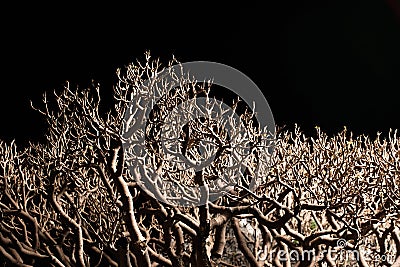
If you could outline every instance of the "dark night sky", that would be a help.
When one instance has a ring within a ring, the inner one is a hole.
[[[87,86],[93,79],[101,83],[105,98],[110,97],[116,69],[142,56],[145,50],[150,50],[153,56],[169,59],[173,53],[181,62],[200,60],[216,61],[235,67],[250,77],[263,91],[270,105],[278,125],[298,123],[306,132],[312,132],[316,124],[329,133],[340,131],[344,125],[357,134],[364,133],[372,135],[377,131],[387,132],[389,128],[400,128],[400,109],[398,103],[400,87],[400,20],[397,0],[319,2],[315,1],[294,4],[283,1],[263,6],[244,7],[239,5],[224,9],[210,6],[203,8],[189,7],[184,10],[151,6],[79,7],[24,6],[24,10],[17,6],[3,11],[9,16],[1,18],[1,49],[0,138],[8,140],[15,139],[23,145],[29,140],[38,141],[44,133],[45,125],[38,113],[29,108],[29,99],[38,104],[43,92],[61,88],[66,80],[81,87]]]

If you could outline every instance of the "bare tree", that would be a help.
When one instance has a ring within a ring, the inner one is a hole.
[[[268,129],[259,128],[254,112],[249,108],[239,109],[240,100],[225,105],[211,98],[212,83],[199,83],[188,76],[167,73],[174,82],[169,85],[161,74],[166,68],[146,54],[146,59],[117,71],[119,81],[114,90],[115,105],[108,113],[100,112],[101,99],[98,84],[86,89],[71,89],[68,82],[63,90],[49,98],[44,94],[44,106],[38,110],[47,120],[46,142],[18,150],[15,143],[0,142],[0,263],[6,266],[269,266],[392,266],[400,266],[400,193],[400,139],[394,131],[386,138],[371,139],[366,136],[354,137],[345,130],[330,138],[317,127],[315,138],[307,137],[296,127],[294,131],[280,129],[271,141]],[[160,98],[154,98],[154,89],[159,94]],[[167,67],[180,62],[172,60]]]

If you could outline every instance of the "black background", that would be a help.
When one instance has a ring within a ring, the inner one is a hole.
[[[45,123],[39,114],[30,108],[29,99],[39,106],[42,93],[60,90],[67,79],[73,86],[87,87],[92,79],[100,83],[105,101],[110,101],[116,68],[121,67],[138,58],[142,58],[145,51],[150,50],[152,55],[167,61],[174,55],[182,62],[200,60],[216,61],[236,68],[250,77],[263,91],[271,107],[277,124],[292,126],[297,122],[307,134],[315,133],[313,128],[317,125],[330,134],[338,132],[345,126],[356,134],[364,133],[373,136],[377,131],[388,132],[389,128],[400,128],[400,109],[398,104],[400,85],[400,25],[398,0],[347,1],[308,1],[293,3],[284,1],[251,6],[230,4],[223,7],[196,3],[191,6],[181,7],[159,6],[156,2],[148,5],[78,6],[19,5],[2,10],[1,29],[0,138],[8,141],[14,139],[23,146],[29,141],[40,141],[45,131]]]

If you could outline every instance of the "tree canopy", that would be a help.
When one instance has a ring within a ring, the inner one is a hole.
[[[114,89],[114,106],[107,112],[101,112],[100,86],[96,84],[86,89],[74,89],[67,83],[61,92],[43,96],[43,106],[36,108],[47,120],[46,143],[34,143],[20,151],[14,142],[0,142],[0,261],[4,266],[268,266],[326,266],[356,265],[361,266],[400,266],[400,139],[394,130],[385,138],[379,136],[373,141],[367,136],[354,136],[345,129],[330,138],[317,127],[315,136],[305,136],[297,126],[292,130],[278,128],[273,139],[266,138],[268,132],[258,126],[250,107],[240,108],[240,98],[224,105],[214,102],[209,92],[213,90],[213,83],[200,83],[187,77],[175,77],[179,86],[163,95],[152,107],[144,106],[142,100],[151,97],[145,83],[166,68],[147,53],[146,58],[117,71],[119,80]],[[178,106],[188,114],[200,112],[197,117],[180,117],[173,114]],[[196,162],[206,159],[214,155],[206,168],[196,169]],[[136,128],[146,112],[149,116],[144,128]],[[201,109],[196,99],[207,99],[205,109]],[[234,110],[225,120],[221,114]],[[173,59],[167,66],[180,63]],[[189,205],[198,200],[200,205]]]

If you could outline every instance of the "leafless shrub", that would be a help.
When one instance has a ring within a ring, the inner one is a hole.
[[[160,133],[160,127],[167,128],[175,122],[169,119],[175,107],[180,104],[189,112],[197,103],[185,106],[185,102],[208,96],[212,84],[199,84],[186,77],[186,82],[160,99],[150,112],[150,118],[143,132],[132,130],[146,108],[139,102],[127,113],[133,100],[147,97],[143,84],[148,78],[153,77],[164,68],[147,54],[145,62],[133,64],[118,72],[119,80],[114,92],[115,106],[109,113],[103,114],[99,111],[100,97],[98,86],[83,90],[72,90],[67,82],[63,91],[48,98],[44,96],[44,106],[39,110],[47,120],[48,126],[45,144],[33,144],[20,152],[14,143],[0,143],[0,261],[3,265],[30,266],[295,266],[340,266],[344,265],[375,266],[400,266],[400,252],[399,210],[400,202],[400,138],[392,131],[386,139],[379,137],[375,140],[362,136],[354,137],[345,130],[330,138],[318,128],[314,138],[304,136],[297,126],[294,131],[279,130],[276,134],[273,151],[263,137],[266,133],[254,123],[254,114],[247,110],[238,115],[245,130],[229,134],[225,129],[232,121],[210,116],[182,121],[181,131],[167,136],[174,136],[167,154],[160,144],[167,141]],[[155,173],[163,179],[187,186],[203,186],[206,190],[196,194],[189,190],[188,195],[169,194],[188,199],[207,196],[201,206],[175,206],[155,199],[157,191],[162,197],[171,190],[163,184],[150,180]],[[129,142],[129,136],[144,137],[148,158],[139,166],[133,164],[134,150],[123,150],[123,142]],[[171,159],[168,154],[181,153],[192,162],[206,157],[217,151],[213,162],[203,171],[195,171],[180,158]],[[215,182],[225,176],[229,179],[224,184],[225,195],[212,200],[210,194],[221,186]],[[153,190],[146,191],[138,184],[144,180],[153,182]],[[235,111],[238,103],[234,102],[229,108]],[[228,108],[216,105],[212,106],[223,111]],[[231,171],[234,166],[240,166],[240,171]],[[246,146],[250,152],[246,154],[241,151]],[[252,185],[251,180],[256,176],[256,183]],[[155,166],[156,172],[149,172]]]

